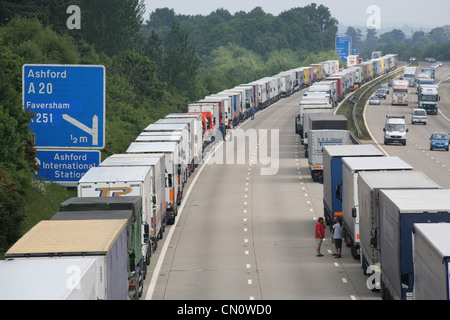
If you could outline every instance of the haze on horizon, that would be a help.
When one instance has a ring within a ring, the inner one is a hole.
[[[441,27],[445,25],[450,25],[450,1],[446,0],[357,0],[322,0],[312,1],[290,0],[275,1],[263,0],[249,0],[245,1],[239,0],[193,0],[189,1],[181,0],[145,0],[146,12],[144,16],[144,20],[148,20],[151,12],[158,8],[165,8],[174,9],[175,14],[192,15],[208,15],[212,12],[220,8],[226,9],[232,14],[240,11],[249,12],[259,6],[267,13],[277,15],[284,11],[297,7],[304,7],[311,3],[322,4],[330,9],[331,15],[344,25],[361,26],[367,25],[367,21],[376,15],[379,20],[379,25],[381,29],[387,28],[391,26],[400,26],[407,25],[419,29],[422,27]]]

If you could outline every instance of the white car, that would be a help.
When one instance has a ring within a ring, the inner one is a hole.
[[[379,100],[378,96],[375,95],[371,97],[369,101],[369,104],[372,105],[380,105],[380,98]]]
[[[427,120],[427,113],[425,109],[413,109],[413,111],[411,117],[411,124],[420,123],[426,124]]]

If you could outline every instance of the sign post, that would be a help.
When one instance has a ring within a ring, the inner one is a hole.
[[[352,37],[336,37],[336,54],[340,57],[343,62],[347,62],[347,58],[352,52]]]
[[[105,71],[103,66],[61,65],[23,65],[23,100],[24,108],[34,112],[34,116],[30,125],[31,130],[35,135],[35,146],[41,148],[102,149],[105,145]]]
[[[74,186],[78,181],[90,168],[98,166],[100,164],[101,158],[100,151],[96,150],[76,150],[78,151],[63,149],[65,150],[41,149],[37,149],[37,163],[41,169],[37,175],[38,178],[42,178],[46,181],[52,181],[67,186]]]
[[[68,186],[75,186],[80,178],[93,166],[98,166],[100,159],[100,149],[105,148],[105,66],[89,65],[54,65],[24,64],[23,69],[23,108],[33,112],[34,116],[30,124],[30,128],[35,137],[35,145],[38,155],[36,160],[41,170],[37,173],[37,177],[52,181]]]

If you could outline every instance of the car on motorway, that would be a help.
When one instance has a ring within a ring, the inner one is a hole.
[[[372,105],[380,105],[380,101],[378,97],[379,96],[373,95],[369,100],[369,104]]]
[[[430,138],[430,150],[438,149],[442,149],[448,151],[449,151],[449,136],[447,133],[441,132],[433,132]]]
[[[420,123],[426,124],[427,122],[427,113],[425,109],[420,108],[416,108],[415,110],[414,108],[411,117],[411,124]]]
[[[381,84],[379,88],[380,89],[382,89],[388,92],[386,93],[389,94],[389,83],[383,83],[385,84]]]
[[[386,99],[386,90],[382,89],[378,89],[375,94],[379,99]]]

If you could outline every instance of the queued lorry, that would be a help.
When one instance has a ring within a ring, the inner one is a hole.
[[[406,170],[404,171],[367,171],[359,173],[358,184],[358,195],[360,210],[360,253],[361,263],[364,273],[369,266],[380,266],[381,262],[380,243],[383,239],[380,239],[380,227],[379,196],[380,190],[393,189],[438,189],[442,188],[421,171],[415,170]]]
[[[332,113],[333,107],[332,101],[328,94],[321,93],[319,94],[312,94],[308,96],[303,96],[299,104],[300,112],[297,116],[295,120],[296,134],[297,132],[303,140],[305,132],[307,132],[307,128],[305,131],[305,126],[307,122],[306,120],[305,113],[320,113],[324,112],[329,114]]]
[[[196,163],[203,158],[202,157],[201,147],[203,143],[202,138],[201,120],[200,115],[186,114],[182,116],[172,115],[168,115],[163,119],[161,119],[155,122],[156,124],[161,123],[166,123],[183,124],[187,124],[188,136],[187,165],[189,174],[193,172],[196,167]]]
[[[350,131],[344,130],[322,129],[324,130],[309,130],[308,135],[308,163],[311,174],[313,181],[323,182],[323,147],[329,145],[347,145],[351,144],[351,138]]]
[[[405,170],[413,170],[413,167],[398,157],[393,156],[391,157],[347,157],[342,158],[342,181],[341,192],[342,206],[343,228],[346,235],[345,240],[346,245],[351,248],[351,253],[354,259],[360,259],[360,220],[359,187],[358,179],[360,172],[367,171],[382,171]]]
[[[163,231],[166,224],[166,212],[158,209],[161,205],[157,205],[158,200],[153,191],[155,182],[153,169],[149,166],[115,167],[100,166],[89,169],[85,175],[78,181],[77,192],[78,197],[124,197],[138,196],[142,198],[143,209],[142,212],[142,220],[143,236],[141,240],[143,255],[147,262],[150,258],[151,254],[155,252],[157,245],[157,241],[162,238]]]
[[[184,176],[184,182],[186,182],[189,174],[189,166],[193,159],[193,155],[191,156],[189,125],[185,123],[154,123],[147,126],[140,134],[140,136],[147,135],[177,135],[181,133],[183,137],[181,145],[179,147],[180,157],[178,161],[178,165],[179,163]],[[157,121],[164,121],[164,119],[161,119]]]
[[[182,180],[183,178],[183,174],[179,160],[180,158],[178,144],[175,142],[132,142],[129,146],[125,153],[127,154],[142,155],[148,154],[157,157],[164,155],[165,167],[166,173],[165,177],[166,205],[166,210],[173,213],[177,217],[178,207],[181,203],[184,184]]]
[[[449,274],[450,266],[450,223],[415,223],[413,229],[413,252],[414,274],[414,287],[413,292],[414,300],[450,300],[450,278]]]
[[[150,260],[145,261],[144,250],[142,250],[142,240],[143,236],[142,221],[142,197],[99,197],[98,198],[90,197],[81,198],[75,197],[69,199],[60,204],[60,211],[54,214],[50,220],[88,220],[111,219],[127,219],[128,270],[129,300],[138,300],[143,292],[144,280],[147,273],[147,267],[150,263]]]
[[[121,167],[125,168],[130,167],[138,167],[147,166],[151,168],[152,172],[152,191],[151,189],[152,195],[153,209],[157,216],[165,216],[166,224],[174,224],[176,213],[171,203],[167,201],[164,183],[167,179],[167,172],[165,164],[165,154],[114,154],[102,161],[99,165],[99,167]]]
[[[163,144],[168,142],[172,143],[175,142],[176,146],[173,151],[172,155],[177,155],[177,159],[179,159],[179,161],[183,161],[183,151],[184,137],[178,133],[175,132],[171,134],[160,132],[162,133],[156,132],[142,132],[135,140],[135,142],[144,142],[148,143],[150,142]],[[186,183],[191,172],[187,168],[187,166],[183,166],[180,164],[179,166],[181,174],[180,177],[181,185],[182,187]],[[171,148],[171,145],[169,143],[168,148]]]
[[[193,123],[194,124],[190,125],[191,139],[190,143],[192,144],[191,147],[193,149],[194,159],[194,168],[198,167],[198,165],[202,163],[203,155],[202,148],[204,141],[205,133],[207,128],[204,124],[203,115],[199,113],[172,113],[165,116],[165,118],[170,119],[193,119]]]
[[[412,236],[414,224],[423,223],[435,223],[450,222],[450,189],[410,189],[408,190],[381,190],[379,200],[380,222],[381,256],[381,298],[387,300],[408,300],[413,299],[413,292],[415,275],[414,273]]]
[[[332,113],[321,113],[315,112],[313,113],[304,113],[305,126],[304,138],[300,141],[304,146],[305,154],[305,158],[307,158],[309,153],[309,147],[308,139],[309,131],[314,130],[334,129],[337,130],[348,130],[348,122],[346,117],[342,115],[336,115]],[[306,127],[306,120],[308,124]]]
[[[98,274],[98,262],[96,257],[69,257],[64,259],[40,257],[36,257],[31,259],[15,259],[11,258],[4,260],[0,260],[0,299],[3,300],[75,300],[96,300],[100,298],[97,292],[100,280]],[[74,277],[73,272],[77,271],[77,282],[74,282]]]
[[[343,145],[333,146],[331,145],[323,147],[323,194],[324,214],[327,225],[332,225],[335,217],[342,217],[342,197],[340,193],[341,192],[342,178],[342,157],[367,157],[384,156],[383,152],[382,152],[372,144],[356,144],[354,145]]]
[[[82,299],[86,298],[94,300],[128,300],[128,284],[127,219],[114,220],[44,220],[39,222],[17,241],[5,254],[5,261],[0,267],[9,280],[1,283],[0,290],[3,297],[9,285],[12,292],[6,292],[8,299],[16,298],[21,299]],[[13,273],[20,270],[23,274],[15,279],[11,278]]]

